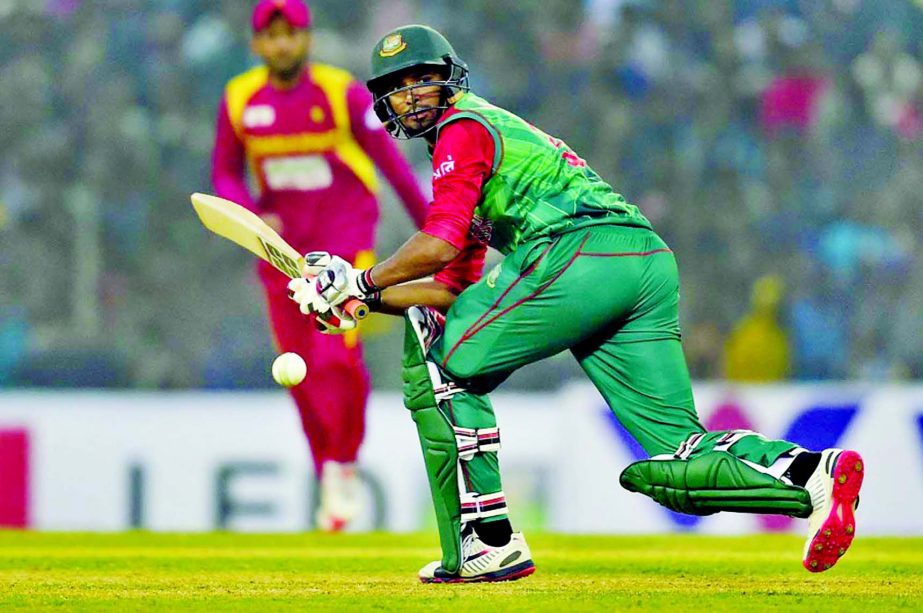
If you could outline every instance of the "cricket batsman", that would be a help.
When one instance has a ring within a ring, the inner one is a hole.
[[[829,570],[846,551],[856,533],[854,512],[865,468],[857,451],[834,449],[811,451],[746,430],[708,432],[697,417],[678,324],[679,281],[675,256],[643,215],[605,182],[568,145],[469,91],[466,65],[444,37],[427,26],[409,25],[390,32],[373,48],[370,86],[376,111],[394,137],[424,139],[432,156],[434,196],[424,226],[391,257],[369,268],[355,267],[333,256],[314,281],[296,280],[289,285],[303,312],[321,313],[341,331],[356,325],[337,305],[352,296],[386,308],[413,302],[411,281],[435,273],[454,260],[472,237],[491,245],[507,256],[489,275],[460,292],[444,317],[428,305],[407,308],[403,365],[404,399],[418,430],[440,535],[442,557],[418,573],[423,583],[446,583],[513,580],[533,573],[535,565],[523,535],[511,528],[499,470],[500,432],[487,394],[519,367],[569,349],[621,422],[651,457],[628,466],[620,476],[620,484],[680,513],[706,515],[724,511],[786,515],[810,519],[802,565],[810,571]]]
[[[217,195],[239,203],[260,215],[292,245],[302,251],[321,250],[335,252],[361,268],[371,265],[378,216],[376,166],[388,179],[418,227],[423,223],[427,204],[410,167],[384,129],[374,111],[368,90],[343,69],[308,61],[311,38],[311,14],[302,0],[259,0],[252,13],[252,50],[264,63],[228,82],[218,113],[212,177]],[[310,367],[308,381],[291,388],[320,482],[319,528],[339,531],[359,512],[358,487],[354,463],[363,438],[369,381],[356,333],[343,336],[321,335],[286,297],[286,277],[261,260],[257,272],[265,289],[271,326],[279,352],[294,352],[304,357]],[[257,199],[250,196],[244,167],[248,168],[259,191]]]

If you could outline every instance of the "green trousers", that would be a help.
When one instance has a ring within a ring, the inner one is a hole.
[[[459,426],[493,420],[493,411],[487,394],[520,367],[569,349],[624,426],[650,455],[673,453],[690,435],[706,432],[695,411],[689,375],[681,347],[678,317],[679,285],[678,272],[673,253],[656,233],[646,229],[599,224],[521,246],[478,283],[463,291],[447,314],[444,334],[430,349],[429,358],[439,365],[445,377],[468,390],[448,400],[450,418]],[[730,447],[730,453],[766,468],[797,445],[748,435]],[[464,479],[474,492],[494,492],[502,490],[496,453],[477,454],[464,468]],[[712,432],[699,440],[693,454],[709,451],[727,432]]]

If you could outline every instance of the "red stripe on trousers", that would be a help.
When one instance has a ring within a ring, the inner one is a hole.
[[[595,253],[581,251],[589,238],[589,234],[587,234],[571,258],[562,269],[550,280],[527,297],[519,300],[511,306],[504,309],[486,321],[483,319],[494,310],[514,286],[534,270],[538,261],[519,277],[514,282],[501,296],[490,309],[475,322],[462,336],[449,351],[442,363],[443,368],[447,367],[448,360],[460,346],[498,318],[536,297],[559,278],[573,263],[579,257],[644,257],[660,253],[673,253],[668,247],[645,252]],[[552,245],[551,245],[542,254],[542,259]]]
[[[523,272],[518,276],[483,314],[472,324],[471,328],[476,328],[494,309],[498,308],[504,299],[516,286],[519,282],[530,275],[538,266],[550,250],[554,243],[549,243],[536,260]],[[448,358],[443,363],[444,367]]]
[[[29,433],[25,430],[2,430],[0,434],[0,527],[13,528],[24,528],[28,526],[29,481]]]
[[[558,279],[573,263],[581,253],[581,249],[588,239],[590,234],[587,234],[572,257],[558,273],[548,281],[528,296],[517,301],[512,305],[504,309],[484,322],[484,315],[468,329],[450,350],[442,362],[445,369],[450,358],[463,342],[469,339],[500,317],[536,297]],[[532,266],[515,280],[513,284],[504,292],[491,309],[496,308],[513,286],[533,272],[542,258],[546,255],[554,243],[551,243]],[[489,310],[485,315],[491,312]]]
[[[655,250],[644,252],[631,252],[609,253],[602,253],[582,252],[578,255],[589,257],[642,257],[660,253],[672,253],[672,250],[668,248],[661,248]]]

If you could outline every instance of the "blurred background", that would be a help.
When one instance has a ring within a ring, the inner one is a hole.
[[[920,247],[923,212],[923,5],[919,0],[739,0],[728,2],[609,0],[352,0],[312,0],[316,33],[313,58],[346,67],[362,80],[368,73],[368,51],[386,29],[408,22],[424,22],[444,31],[471,68],[474,90],[565,140],[632,202],[638,204],[677,253],[682,275],[684,346],[695,379],[892,381],[923,378],[923,270]],[[0,0],[0,386],[164,389],[269,387],[273,353],[251,256],[204,232],[188,205],[188,193],[211,190],[208,172],[216,109],[226,80],[256,63],[248,50],[250,2],[235,0]],[[397,389],[400,327],[382,319],[367,329],[367,358],[378,389]],[[580,373],[567,355],[526,369],[506,384],[509,389],[555,388]],[[386,191],[379,253],[388,254],[410,234],[411,224]],[[405,147],[425,184],[431,172],[419,142]]]
[[[314,0],[314,59],[345,67],[364,80],[372,45],[391,27],[420,21],[442,30],[470,66],[475,91],[564,139],[647,216],[676,252],[681,270],[684,341],[702,422],[711,429],[750,428],[815,449],[843,445],[861,450],[870,468],[859,516],[868,534],[923,534],[923,341],[923,0],[517,0]],[[212,529],[303,530],[310,526],[315,498],[304,440],[291,401],[270,379],[273,351],[252,256],[203,230],[190,208],[188,194],[208,190],[216,110],[226,80],[256,64],[248,49],[252,2],[243,0],[0,0],[0,509],[0,526],[61,530]],[[567,354],[522,369],[493,397],[503,432],[504,485],[518,526],[573,532],[731,532],[801,530],[790,518],[739,516],[700,518],[673,514],[616,486],[617,470],[644,455]],[[431,528],[432,514],[415,432],[399,397],[400,322],[383,317],[364,324],[367,360],[375,383],[361,465],[368,503],[361,527],[400,530]],[[388,255],[411,234],[411,223],[386,187],[378,253]],[[425,186],[432,173],[420,142],[404,147]]]

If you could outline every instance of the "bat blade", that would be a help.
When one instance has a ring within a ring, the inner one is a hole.
[[[210,231],[250,251],[290,278],[301,278],[304,265],[304,257],[286,242],[283,238],[257,215],[240,205],[229,200],[203,193],[193,193],[191,197],[191,202],[202,224]],[[355,298],[351,298],[343,304],[345,310],[356,319],[364,319],[369,313],[368,305]]]
[[[207,194],[195,193],[190,197],[193,207],[204,226],[212,232],[247,249],[291,278],[300,278],[304,262],[302,256],[258,216],[245,208],[231,201]]]

